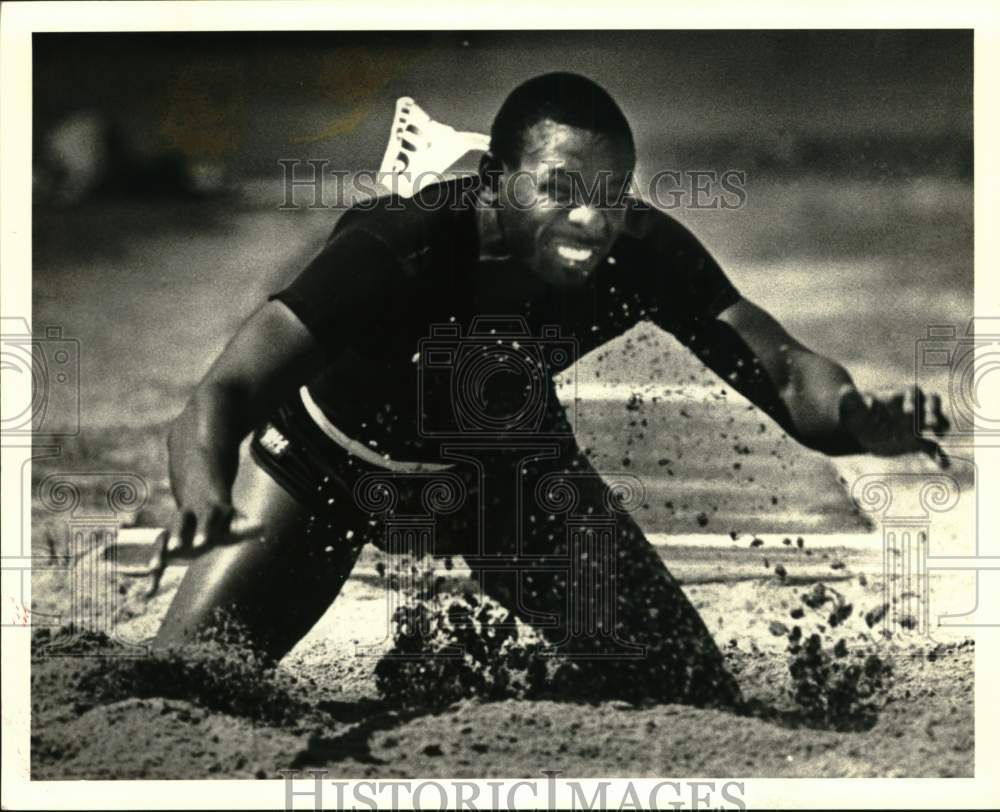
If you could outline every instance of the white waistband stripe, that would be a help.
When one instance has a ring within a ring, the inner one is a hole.
[[[357,441],[352,439],[332,424],[313,399],[306,386],[301,386],[300,395],[306,411],[320,430],[329,438],[354,456],[370,464],[390,471],[402,473],[432,472],[450,469],[453,465],[393,460],[386,455],[381,455]]]

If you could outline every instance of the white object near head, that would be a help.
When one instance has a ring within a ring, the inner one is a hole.
[[[444,172],[466,153],[472,151],[486,151],[489,147],[489,136],[474,132],[462,132],[432,119],[411,97],[401,97],[397,101],[390,137],[379,171],[378,181],[402,197],[411,197],[423,186],[439,181]]]

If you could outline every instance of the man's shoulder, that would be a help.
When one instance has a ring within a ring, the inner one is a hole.
[[[389,194],[366,199],[355,204],[342,215],[330,236],[331,243],[340,235],[355,231],[363,231],[388,247],[396,257],[403,261],[412,261],[441,249],[459,245],[474,238],[475,232],[471,187],[467,179],[457,178],[425,186],[411,197]]]
[[[687,326],[698,320],[710,320],[739,299],[739,293],[707,249],[687,226],[667,212],[649,205],[642,205],[630,210],[626,219],[626,230],[614,250],[619,261],[617,267],[626,270],[626,276],[639,288],[658,297],[660,313],[657,323],[676,334],[678,324]]]
[[[687,228],[678,220],[666,212],[638,198],[629,198],[626,203],[625,227],[623,237],[634,242],[652,245],[663,240],[682,239],[691,235]]]

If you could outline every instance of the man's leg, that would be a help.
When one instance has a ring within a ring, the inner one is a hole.
[[[191,563],[156,637],[155,646],[181,645],[201,630],[212,625],[219,610],[245,625],[251,643],[275,658],[282,657],[309,631],[332,603],[348,577],[364,543],[366,522],[360,518],[348,493],[320,515],[307,510],[259,466],[244,446],[239,472],[233,491],[233,503],[250,527],[259,528],[259,538],[212,549]],[[349,530],[355,531],[350,540],[345,537]]]
[[[558,653],[574,659],[573,670],[597,695],[703,704],[731,705],[739,701],[739,690],[705,624],[629,512],[620,508],[620,496],[639,480],[624,475],[620,487],[607,484],[574,445],[554,459],[534,461],[522,466],[521,499],[516,523],[503,523],[521,529],[521,542],[506,532],[490,537],[490,549],[516,555],[518,560],[504,572],[486,557],[469,561],[481,574],[485,590],[543,633]]]

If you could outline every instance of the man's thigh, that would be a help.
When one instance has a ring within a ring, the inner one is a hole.
[[[599,474],[575,445],[561,448],[555,455],[519,461],[515,499],[505,498],[505,521],[491,525],[492,532],[486,532],[485,554],[469,560],[487,592],[544,634],[554,653],[589,663],[587,670],[630,685],[648,697],[696,702],[735,699],[736,684],[723,668],[722,657],[704,623],[633,517],[645,500],[642,479],[630,473]]]

